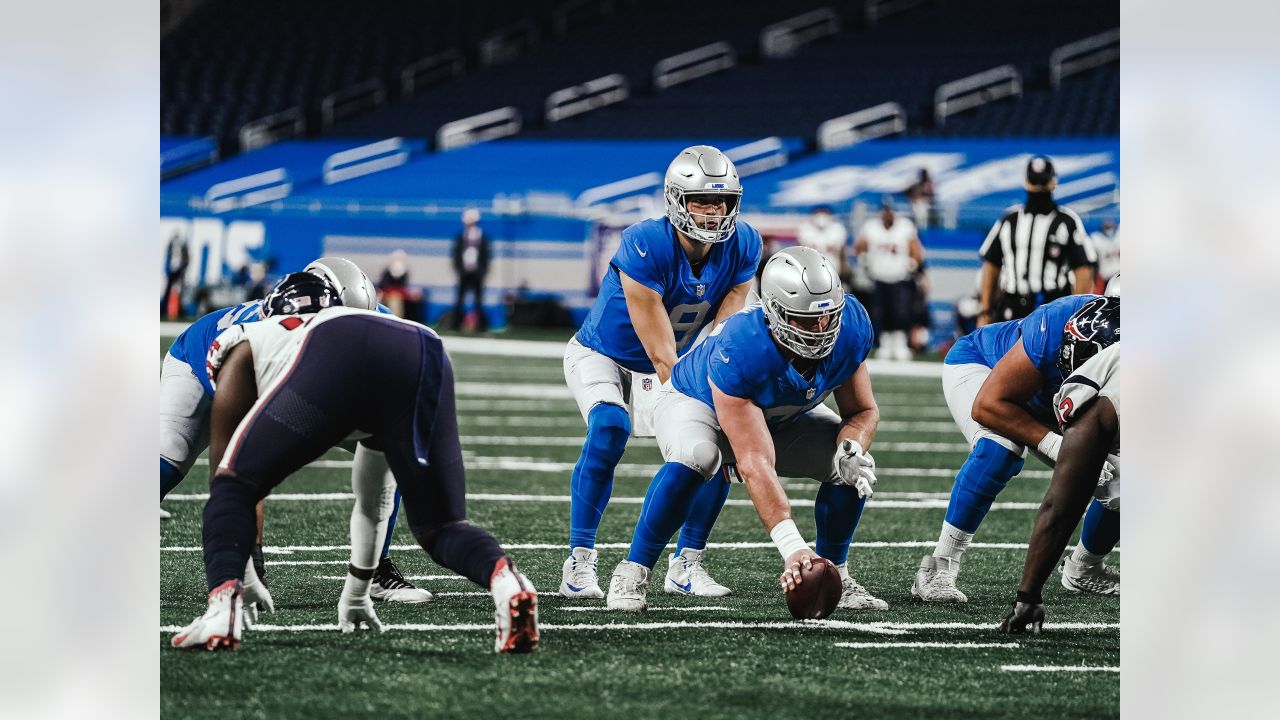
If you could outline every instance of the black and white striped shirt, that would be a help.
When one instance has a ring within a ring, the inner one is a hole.
[[[1067,207],[1058,205],[1050,200],[1031,207],[1016,205],[995,223],[979,250],[981,258],[1000,267],[1000,288],[1004,294],[1023,297],[1041,295],[1048,299],[1073,292],[1069,271],[1096,263],[1097,253],[1078,215]]]

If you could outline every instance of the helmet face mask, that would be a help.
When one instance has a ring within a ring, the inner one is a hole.
[[[264,318],[280,315],[298,315],[318,312],[323,309],[340,306],[343,304],[337,290],[324,278],[316,274],[305,272],[295,272],[287,275],[276,284],[262,301],[261,312]]]
[[[324,257],[309,263],[303,271],[326,279],[337,291],[343,306],[370,310],[377,310],[377,292],[368,276],[354,263],[342,257]]]
[[[688,238],[709,244],[726,241],[734,234],[742,193],[742,187],[732,161],[719,150],[710,146],[701,145],[686,148],[670,164],[664,180],[664,193],[667,216],[673,226]],[[724,201],[724,214],[693,213],[688,206],[713,199]]]
[[[809,359],[822,359],[832,352],[840,331],[844,305],[844,293],[836,273],[820,253],[805,247],[790,247],[779,252],[767,263],[761,279],[761,293],[763,309],[772,334],[778,343],[799,357]]]
[[[1103,296],[1091,300],[1074,313],[1064,326],[1062,343],[1057,362],[1058,368],[1064,378],[1069,376],[1094,355],[1120,340],[1120,297]]]

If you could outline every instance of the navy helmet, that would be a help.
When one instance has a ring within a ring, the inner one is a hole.
[[[318,312],[323,309],[343,305],[339,292],[327,279],[308,272],[295,272],[287,275],[280,280],[264,298],[261,311],[264,318],[278,315],[298,315]]]
[[[1064,326],[1062,344],[1057,363],[1064,378],[1070,375],[1096,353],[1120,340],[1120,298],[1116,296],[1099,296],[1088,302],[1073,314]]]

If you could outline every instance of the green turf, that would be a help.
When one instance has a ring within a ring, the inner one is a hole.
[[[651,611],[638,616],[607,613],[601,601],[570,603],[555,595],[563,549],[511,550],[522,568],[541,590],[542,649],[531,657],[493,656],[489,631],[402,629],[346,636],[333,631],[249,632],[235,653],[178,652],[167,647],[171,633],[160,631],[162,708],[166,716],[191,718],[448,717],[489,714],[525,717],[849,717],[1117,717],[1120,679],[1116,673],[1007,673],[1001,664],[1117,666],[1118,629],[1049,630],[1042,637],[1012,639],[987,629],[911,629],[904,635],[877,634],[874,627],[800,626],[791,622],[775,578],[782,565],[773,548],[711,548],[706,561],[716,578],[736,591],[728,598],[693,599],[661,593],[662,559],[650,591]],[[892,607],[874,615],[837,611],[832,621],[995,624],[1003,616],[1021,572],[1023,550],[976,548],[967,553],[960,584],[970,597],[968,605],[937,607],[912,602],[909,592],[914,569],[927,548],[857,547],[856,543],[936,540],[944,509],[877,507],[873,500],[861,520],[850,560],[856,577]],[[460,417],[463,436],[510,436],[511,444],[464,445],[468,459],[511,457],[572,464],[579,450],[571,445],[516,445],[521,437],[581,437],[582,427],[573,401],[461,396]],[[207,468],[201,464],[164,504],[176,517],[161,524],[161,626],[183,625],[203,611],[205,587],[200,553],[173,549],[199,547],[201,500],[180,498],[207,492]],[[268,574],[278,611],[263,620],[272,625],[332,624],[348,553],[342,549],[269,553]],[[921,429],[880,430],[876,443],[963,443],[949,421],[937,379],[873,379],[885,423],[928,423]],[[346,546],[351,500],[298,501],[268,500],[267,546]],[[566,502],[470,501],[469,517],[508,544],[558,544],[566,541],[569,509]],[[874,448],[881,472],[878,494],[926,493],[943,502],[964,452],[885,451]],[[426,606],[378,605],[383,623],[427,625],[490,624],[493,605],[486,596],[444,595]],[[563,385],[559,361],[456,356],[459,382]],[[474,469],[468,475],[470,493],[567,496],[569,473]],[[1061,588],[1055,576],[1045,594],[1050,622],[1118,624],[1119,599],[1074,596]],[[1026,543],[1034,515],[1033,509],[996,509],[987,516],[977,542]],[[768,542],[751,506],[726,506],[711,542]],[[349,469],[309,467],[284,483],[277,493],[350,492]],[[634,467],[660,463],[656,448],[629,447],[613,496],[642,497],[648,482]],[[1037,503],[1048,483],[1044,467],[1029,461],[1027,476],[1013,480],[999,502]],[[835,647],[837,642],[923,642],[1013,642],[1013,648],[851,649]],[[601,527],[600,543],[628,542],[639,504],[611,504]],[[402,549],[394,555],[406,575],[451,575],[416,549]],[[557,624],[687,623],[672,629],[556,629]],[[461,579],[419,580],[435,593],[478,591]],[[812,499],[816,485],[800,479],[784,483],[792,499]],[[626,551],[607,548],[599,552],[603,581]],[[777,627],[716,629],[696,626],[710,622],[771,623]],[[796,507],[798,526],[813,538],[812,508]],[[395,543],[413,544],[402,519]],[[674,610],[699,606],[729,608],[695,613]],[[746,500],[744,488],[733,487],[730,500]],[[351,455],[333,450],[325,459],[343,461]]]

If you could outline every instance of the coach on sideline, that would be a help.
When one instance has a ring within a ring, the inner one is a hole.
[[[1064,296],[1091,292],[1097,255],[1078,215],[1067,207],[1058,205],[1051,195],[1057,184],[1055,169],[1048,156],[1039,155],[1031,157],[1026,170],[1026,203],[1014,207],[995,223],[979,250],[983,265],[978,326],[1025,317],[1038,306]],[[1068,273],[1074,271],[1074,284]]]

